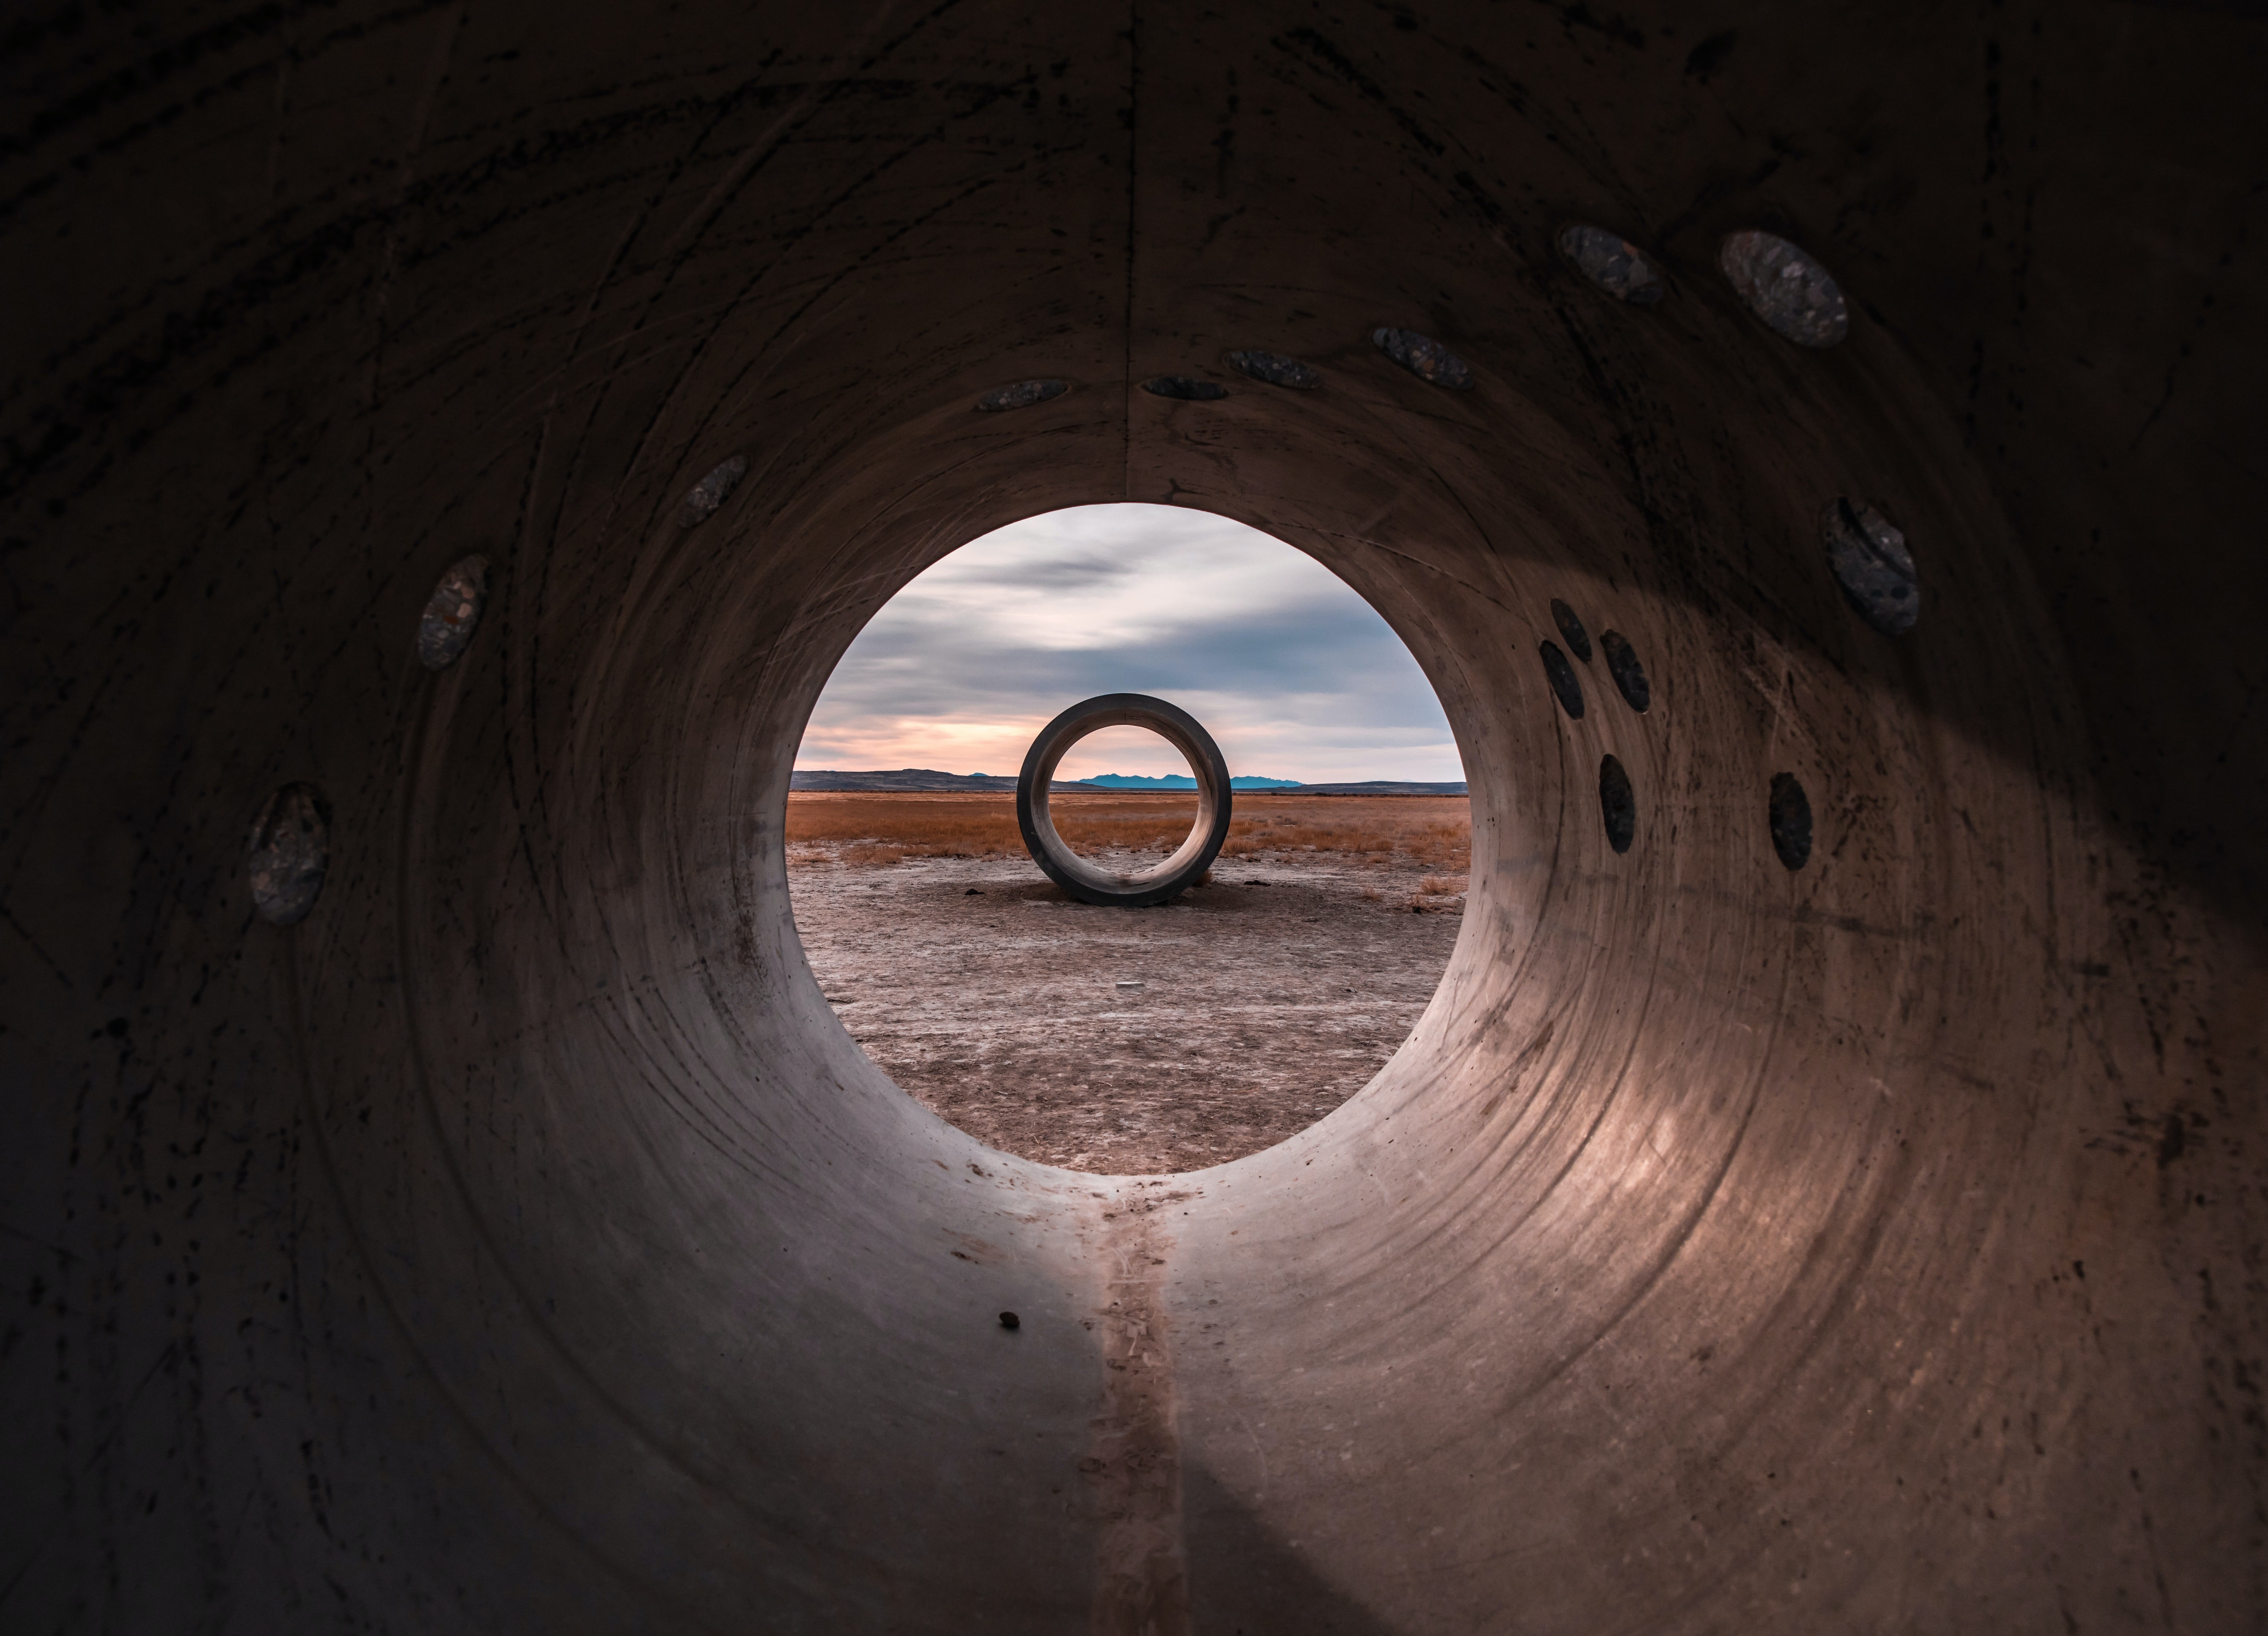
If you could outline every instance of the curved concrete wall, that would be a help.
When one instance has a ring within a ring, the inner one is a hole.
[[[315,6],[27,14],[8,37],[6,546],[6,1444],[0,1623],[23,1630],[2243,1631],[2268,1618],[2261,1274],[2262,847],[2256,67],[2268,34],[2233,8],[2020,4],[1957,19],[1677,8],[1028,8],[973,3],[919,10]],[[986,528],[1054,505],[1123,498],[1201,505],[1271,530],[1343,574],[1406,639],[1447,706],[1476,793],[1473,906],[1434,1007],[1363,1096],[1278,1149],[1185,1177],[1097,1181],[986,1151],[894,1089],[836,1026],[797,947],[777,827],[800,723],[859,624],[921,568]],[[1714,269],[1722,234],[1777,230],[1821,256],[1852,298],[1849,340],[1810,352],[1759,325]],[[1814,519],[1842,494],[1884,505],[1921,562],[1921,623],[1891,641],[1853,616],[1824,569]],[[241,849],[261,801],[300,779],[332,803],[330,873],[313,914],[288,930],[254,919]],[[1640,716],[1588,665],[1585,718],[1562,715],[1536,657],[1554,596],[1632,639],[1653,684]],[[1576,219],[1637,237],[1669,283],[1650,310],[1602,296],[1550,247]],[[470,551],[493,563],[490,605],[464,658],[429,672],[414,641],[433,583]],[[1395,368],[1366,338],[1380,324],[1440,336],[1476,375],[1454,393]],[[1786,771],[1808,788],[1819,842],[1800,873],[1771,855],[1765,791]],[[1322,370],[1312,394],[1244,381],[1220,357],[1256,345]],[[1636,844],[1608,847],[1595,781],[1611,752],[1636,787]],[[747,473],[712,517],[685,526],[683,496],[728,456]],[[1045,375],[1073,390],[1012,414],[974,413],[980,392]],[[1134,389],[1160,372],[1219,378],[1226,400],[1173,402]]]

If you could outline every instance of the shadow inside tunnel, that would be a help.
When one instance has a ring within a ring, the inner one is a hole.
[[[1292,1631],[1341,1636],[1401,1636],[1401,1632],[1322,1579],[1300,1549],[1273,1533],[1209,1472],[1185,1462],[1182,1471],[1183,1520],[1191,1630],[1211,1636],[1263,1636]]]

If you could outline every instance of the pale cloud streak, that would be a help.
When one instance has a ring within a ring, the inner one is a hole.
[[[1132,690],[1168,698],[1198,717],[1220,743],[1232,771],[1320,781],[1373,778],[1456,780],[1464,775],[1440,706],[1402,642],[1352,590],[1310,558],[1269,536],[1223,517],[1181,508],[1121,503],[1069,509],[1009,525],[963,547],[909,583],[855,639],[821,695],[797,757],[798,768],[888,769],[910,767],[1013,774],[1036,730],[1062,708],[1096,693]],[[1065,760],[1063,775],[1186,771],[1177,753],[1152,736],[1126,729],[1086,740]]]

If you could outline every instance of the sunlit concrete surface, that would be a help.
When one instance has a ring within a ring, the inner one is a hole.
[[[23,8],[6,32],[0,562],[5,566],[4,966],[0,1625],[11,1631],[2246,1632],[2268,1621],[2260,1159],[2264,892],[2260,21],[2249,7],[2024,0],[1977,11],[1668,5],[191,5]],[[1117,499],[1210,508],[1309,551],[1374,603],[1437,686],[1476,792],[1471,906],[1432,1009],[1364,1094],[1277,1150],[1150,1185],[1069,1175],[983,1150],[884,1081],[836,1023],[796,943],[778,830],[792,750],[835,657],[895,589],[961,542],[1045,508]],[[1840,341],[1799,345],[1742,304],[1719,246],[1752,229],[1800,246],[1845,300]],[[320,895],[293,925],[254,913],[247,838],[271,795],[305,783],[328,803]],[[1903,532],[1920,587],[1911,631],[1881,634],[1837,589],[1821,519],[1847,497]],[[1650,684],[1642,715],[1591,660],[1579,721],[1546,684],[1552,598],[1627,640]],[[420,625],[445,574],[487,560],[476,628],[443,670],[420,659]],[[1661,287],[1651,305],[1591,283],[1558,240],[1586,223],[1628,238]],[[1782,773],[1808,791],[1816,844],[1800,871],[1775,855],[1766,803]],[[1631,781],[1632,845],[1609,847],[1599,769],[1611,754]],[[1231,367],[1256,349],[1315,371],[1300,390]],[[1217,400],[1142,391],[1160,376],[1219,384]]]

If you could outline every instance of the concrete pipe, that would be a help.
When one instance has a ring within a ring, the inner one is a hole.
[[[1227,836],[1233,815],[1233,789],[1225,761],[1213,738],[1192,715],[1167,701],[1133,693],[1099,695],[1071,706],[1050,721],[1035,737],[1020,768],[1017,789],[1017,815],[1022,837],[1032,859],[1060,889],[1083,901],[1104,906],[1145,907],[1165,903],[1197,883],[1214,862]],[[1054,774],[1063,757],[1077,742],[1094,732],[1115,725],[1135,725],[1156,732],[1183,754],[1197,781],[1197,811],[1189,838],[1162,862],[1125,876],[1116,875],[1079,856],[1057,832],[1050,811]]]
[[[6,33],[0,555],[6,583],[4,1190],[0,1625],[38,1631],[2242,1632],[2268,1623],[2263,1149],[2262,472],[2261,21],[2249,6],[2024,0],[1965,11],[1620,0],[1609,6],[615,6],[151,4],[27,9]],[[1365,1092],[1280,1148],[1194,1175],[1098,1180],[989,1152],[900,1093],[847,1038],[807,972],[790,913],[780,826],[794,746],[830,667],[875,608],[958,544],[1051,506],[1123,498],[1199,506],[1272,531],[1350,582],[1405,640],[1447,707],[1475,793],[1470,907],[1432,1009]],[[1580,719],[1555,700],[1546,641],[1588,698]]]

